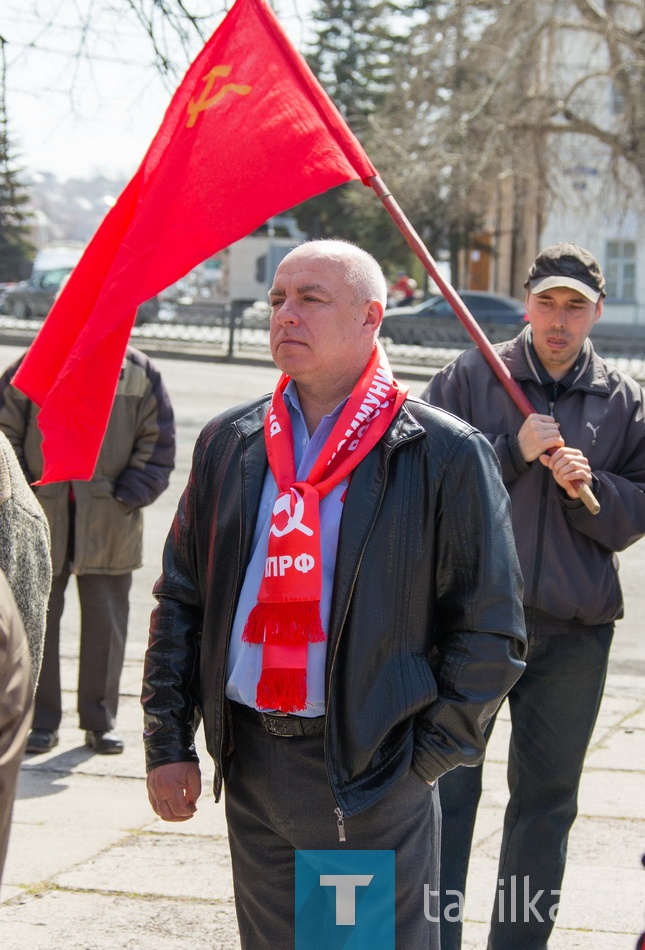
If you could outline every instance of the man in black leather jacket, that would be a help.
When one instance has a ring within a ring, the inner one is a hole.
[[[238,918],[243,950],[294,948],[294,929],[312,924],[313,904],[298,912],[294,896],[294,855],[325,852],[340,862],[361,853],[396,853],[396,948],[438,948],[438,923],[425,897],[437,889],[439,837],[436,779],[451,768],[479,763],[484,753],[484,728],[523,669],[525,638],[521,607],[521,579],[510,527],[508,499],[490,443],[473,428],[400,392],[377,340],[387,289],[380,266],[365,252],[344,242],[317,241],[298,246],[279,266],[270,295],[272,355],[284,375],[274,395],[228,411],[207,425],[197,442],[190,477],[166,543],[146,659],[143,692],[149,797],[155,812],[169,822],[191,818],[201,787],[194,732],[202,718],[207,747],[215,763],[215,799],[224,783]],[[255,641],[248,633],[258,596],[271,613],[276,607],[276,588],[285,580],[289,607],[303,596],[316,555],[272,546],[290,541],[305,546],[318,529],[322,568],[319,604],[324,641],[307,643],[306,700],[260,700],[260,689],[274,648],[291,672],[294,648],[291,642]],[[309,519],[304,482],[317,484],[313,471],[323,457],[321,480],[345,457],[347,473],[320,501],[320,515]],[[331,917],[313,921],[323,947],[339,925],[333,916],[334,886],[320,886],[333,903]],[[373,928],[374,940],[386,941],[382,919],[357,914],[353,926]],[[279,468],[292,450],[297,481],[285,490]],[[372,432],[377,434],[357,465],[350,456]],[[337,427],[356,404],[356,418],[339,440]],[[286,427],[290,437],[276,454],[271,440]],[[376,359],[376,384],[360,390]],[[370,395],[378,391],[378,408],[369,416]]]

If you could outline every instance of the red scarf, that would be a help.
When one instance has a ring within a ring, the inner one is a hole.
[[[354,469],[383,436],[407,395],[407,389],[401,389],[393,376],[384,351],[377,341],[372,355],[305,481],[297,482],[290,417],[282,395],[291,378],[283,374],[278,382],[265,422],[265,439],[269,464],[279,491],[273,510],[264,575],[258,595],[258,602],[249,616],[241,638],[248,643],[263,643],[262,669],[255,702],[259,708],[292,712],[304,710],[307,704],[306,674],[308,643],[325,641],[320,616],[320,601],[322,582],[319,502]]]

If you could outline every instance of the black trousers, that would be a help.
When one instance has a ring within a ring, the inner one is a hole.
[[[119,687],[125,653],[132,573],[118,575],[104,575],[90,574],[76,576],[81,616],[79,674],[78,679],[78,703],[79,725],[82,730],[109,731],[115,727],[119,696]],[[36,695],[33,727],[55,730],[59,727],[62,715],[60,665],[60,623],[64,607],[65,593],[70,576],[68,568],[53,578],[49,601],[42,668]]]
[[[508,695],[512,723],[508,765],[509,800],[505,815],[488,950],[546,950],[553,929],[566,862],[568,835],[577,813],[578,789],[587,751],[602,698],[614,625],[562,634],[530,630],[526,670]],[[439,782],[443,813],[442,884],[442,950],[460,950],[463,924],[457,918],[457,891],[463,896],[477,810],[482,788],[482,766],[457,769],[442,777]]]
[[[396,950],[439,950],[438,913],[424,913],[428,893],[438,893],[440,818],[437,789],[431,787],[412,771],[388,796],[357,815],[345,819],[346,843],[339,840],[335,801],[330,791],[323,754],[323,736],[303,737],[280,737],[269,734],[259,722],[253,720],[232,702],[235,750],[227,767],[225,797],[238,921],[242,950],[295,950],[294,862],[296,850],[391,850],[395,851],[396,892]],[[377,933],[365,950],[382,947]]]

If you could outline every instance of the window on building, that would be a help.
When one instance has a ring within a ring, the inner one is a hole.
[[[624,240],[607,241],[605,274],[607,298],[614,302],[633,302],[636,298],[636,242]]]

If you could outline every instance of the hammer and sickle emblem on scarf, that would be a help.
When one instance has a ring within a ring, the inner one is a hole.
[[[252,90],[252,86],[234,83],[223,84],[212,96],[211,93],[217,79],[229,76],[232,67],[227,65],[220,65],[214,67],[203,79],[205,85],[198,99],[191,98],[187,108],[189,116],[186,124],[189,129],[194,126],[200,113],[216,105],[227,93],[232,92],[242,96],[247,95]]]
[[[305,508],[304,504],[304,500],[298,492],[292,488],[289,494],[280,495],[274,504],[273,513],[274,519],[283,512],[287,514],[288,519],[286,525],[282,528],[278,528],[275,523],[271,525],[270,533],[277,537],[281,537],[297,529],[307,536],[312,536],[314,531],[302,523]],[[294,498],[293,511],[291,509],[291,495]]]

